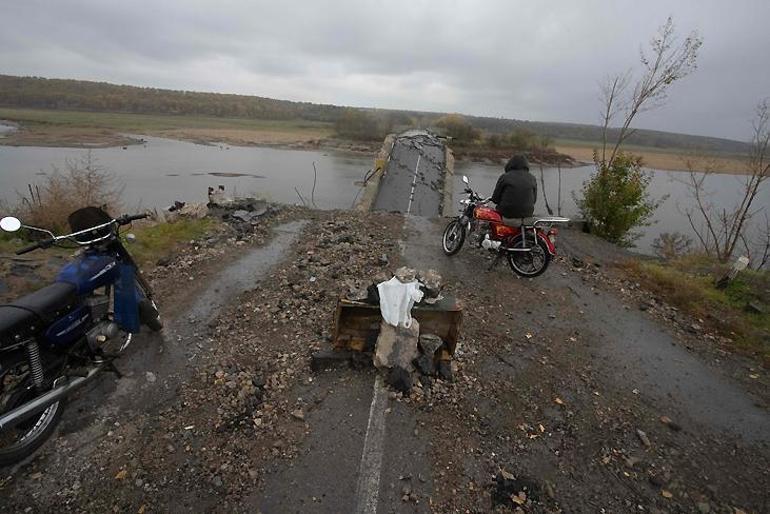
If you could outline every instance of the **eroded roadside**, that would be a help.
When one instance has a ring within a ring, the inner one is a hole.
[[[380,234],[399,234],[401,223],[397,216],[308,211],[288,208],[273,216],[254,236],[240,242],[197,241],[165,267],[159,267],[150,275],[158,291],[169,329],[164,342],[144,337],[134,342],[133,351],[119,367],[128,377],[117,383],[109,376],[74,400],[61,432],[28,462],[4,474],[0,486],[4,506],[18,511],[138,511],[221,511],[246,510],[241,500],[259,486],[271,462],[292,458],[307,430],[303,416],[313,408],[310,395],[300,399],[294,386],[310,383],[309,354],[328,334],[336,298],[345,280],[368,276],[385,266],[381,257],[395,250],[395,241]]]

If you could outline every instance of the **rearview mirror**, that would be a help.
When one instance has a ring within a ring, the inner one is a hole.
[[[469,180],[467,176],[463,175],[462,178],[462,180],[466,185],[469,184]]]
[[[19,230],[22,226],[21,222],[18,218],[12,217],[5,217],[0,220],[0,229],[7,232],[15,232]]]

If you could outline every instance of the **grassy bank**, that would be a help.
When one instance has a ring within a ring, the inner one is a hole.
[[[328,123],[299,120],[264,120],[192,116],[154,115],[96,112],[0,108],[0,120],[8,120],[19,124],[21,128],[0,141],[7,145],[31,145],[48,146],[67,145],[110,146],[130,142],[120,134],[138,134],[198,141],[219,141],[234,144],[274,144],[300,142],[328,137],[333,134],[333,126]]]
[[[625,270],[647,288],[684,312],[699,319],[722,336],[728,338],[733,348],[758,358],[765,367],[770,367],[770,316],[767,312],[770,302],[770,272],[747,270],[741,273],[724,289],[716,289],[714,277],[720,276],[726,268],[702,256],[688,256],[665,263],[632,260],[624,264]],[[755,312],[750,305],[760,308],[764,312]]]
[[[35,251],[18,258],[14,256],[15,251],[30,244],[16,233],[11,234],[0,231],[0,303],[33,291],[53,281],[61,266],[70,260],[76,248],[66,248],[53,247],[48,249]],[[171,223],[164,223],[137,225],[129,231],[136,235],[135,243],[124,243],[142,270],[149,270],[160,259],[174,254],[179,247],[194,239],[199,239],[222,229],[222,223],[216,219],[205,218],[203,219],[181,219]]]
[[[708,167],[718,173],[731,174],[745,174],[747,162],[745,155],[718,153],[709,154],[700,153],[697,157],[691,152],[674,148],[666,149],[655,148],[633,145],[624,145],[623,150],[642,156],[646,167],[662,170],[673,171],[687,171],[686,160],[690,159],[694,164],[695,170],[703,170]],[[568,155],[578,161],[593,163],[593,150],[600,147],[600,142],[591,142],[568,140],[557,140],[554,147],[558,152]]]

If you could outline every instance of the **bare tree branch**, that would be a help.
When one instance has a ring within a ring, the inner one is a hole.
[[[660,107],[664,104],[671,84],[685,77],[697,69],[697,55],[703,40],[695,31],[679,43],[676,38],[673,21],[670,16],[650,43],[652,56],[648,57],[644,51],[640,51],[640,61],[645,71],[635,85],[630,97],[624,101],[620,100],[630,80],[630,74],[617,75],[607,80],[603,88],[603,100],[604,106],[602,119],[603,123],[601,164],[606,167],[610,167],[622,145],[633,133],[630,126],[636,116],[640,113]],[[606,154],[608,129],[610,122],[622,109],[623,121],[609,157]]]

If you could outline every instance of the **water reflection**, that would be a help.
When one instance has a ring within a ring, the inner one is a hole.
[[[349,208],[359,189],[356,183],[372,165],[371,157],[346,155],[325,151],[290,150],[256,147],[231,147],[209,146],[158,138],[146,138],[145,145],[90,150],[99,164],[114,173],[125,185],[124,195],[128,206],[163,207],[176,200],[191,201],[206,201],[207,186],[225,185],[228,191],[243,195],[256,195],[281,203],[299,203],[295,188],[299,190],[303,197],[310,198],[314,178],[313,161],[318,173],[315,194],[315,202],[319,208]],[[29,147],[0,147],[0,200],[15,201],[15,191],[25,191],[28,183],[40,182],[39,173],[50,173],[54,167],[64,169],[67,159],[78,160],[83,158],[86,152],[82,149]]]

